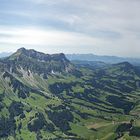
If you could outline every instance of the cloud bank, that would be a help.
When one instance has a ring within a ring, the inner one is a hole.
[[[1,0],[0,9],[0,51],[15,51],[17,48],[22,47],[32,48],[46,52],[51,53],[59,52],[70,53],[93,53],[103,55],[113,55],[135,57],[139,57],[140,51],[139,42],[140,36],[140,15],[139,17],[140,9],[139,10],[140,0],[99,0],[101,1],[93,0],[55,0],[20,0],[22,1],[14,0]]]

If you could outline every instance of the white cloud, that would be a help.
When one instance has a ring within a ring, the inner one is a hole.
[[[138,0],[78,0],[23,0],[22,2],[30,3],[30,7],[25,7],[21,5],[16,5],[17,8],[9,6],[9,10],[1,11],[2,12],[1,16],[4,12],[9,17],[17,17],[10,20],[8,20],[5,15],[3,19],[9,22],[13,22],[13,19],[18,22],[23,22],[22,26],[25,28],[19,26],[18,28],[13,26],[5,28],[4,29],[0,28],[0,48],[2,45],[2,43],[12,44],[22,44],[27,46],[30,45],[33,47],[41,45],[44,46],[53,46],[53,51],[57,50],[70,53],[73,52],[88,53],[86,52],[101,54],[117,55],[126,56],[139,56],[140,50],[139,46],[140,42],[139,40],[140,36],[140,15],[139,17],[140,9],[139,7],[140,1]],[[33,25],[37,26],[34,28],[29,28]],[[46,29],[40,29],[40,27],[44,27]],[[24,23],[28,24],[25,27]],[[0,21],[0,25],[2,25],[1,20]],[[23,19],[23,21],[20,20]]]
[[[48,53],[64,52],[65,53],[92,53],[104,55],[105,54],[110,55],[127,56],[139,56],[140,51],[137,48],[139,44],[138,43],[137,38],[136,38],[128,33],[127,37],[116,40],[110,40],[102,38],[98,38],[83,34],[79,33],[71,32],[67,32],[58,30],[34,28],[33,27],[27,28],[14,28],[0,27],[0,35],[4,36],[0,38],[0,51],[1,49],[2,51],[1,46],[6,46],[5,50],[8,51],[15,51],[17,48],[22,47],[32,48]],[[14,46],[16,46],[17,47],[12,47]],[[9,48],[11,47],[14,49]],[[127,46],[127,47],[124,46],[128,45]],[[131,46],[134,45],[133,47]]]
[[[17,44],[21,45],[22,44],[27,45],[25,46],[29,45],[50,46],[63,46],[67,47],[67,46],[71,47],[80,46],[88,46],[101,45],[102,43],[99,38],[94,38],[90,36],[78,33],[72,32],[67,32],[56,30],[45,29],[33,28],[34,27],[28,28],[7,28],[1,27],[0,30],[0,35],[4,36],[0,38],[0,43]]]

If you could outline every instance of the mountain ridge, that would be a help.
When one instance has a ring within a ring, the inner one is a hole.
[[[84,67],[78,67],[65,58],[65,54],[50,55],[38,52],[34,50],[29,50],[22,48],[8,57],[0,59],[0,139],[13,139],[22,140],[26,139],[37,140],[41,140],[50,139],[55,140],[59,139],[88,140],[99,139],[114,140],[120,136],[124,138],[126,134],[130,134],[137,139],[140,137],[136,135],[140,132],[138,127],[140,122],[139,114],[140,93],[139,95],[140,87],[140,71],[135,68],[137,67],[127,62],[110,65],[105,65],[101,63],[103,67],[90,67],[87,65]],[[133,118],[136,122],[132,129],[130,129],[130,122]],[[135,129],[137,129],[137,133],[135,133]],[[123,125],[123,130],[121,129]]]
[[[14,70],[12,71],[17,72],[19,68],[20,69],[24,69],[32,71],[37,72],[40,74],[44,74],[45,75],[51,73],[69,72],[71,72],[76,71],[76,70],[73,64],[67,59],[63,53],[57,54],[53,54],[51,55],[39,52],[36,51],[32,49],[28,50],[24,48],[21,48],[16,51],[16,52],[9,56],[2,59],[0,59],[0,62],[4,64],[2,65],[7,65],[8,71]]]
[[[93,54],[89,53],[87,54],[65,54],[66,58],[67,58],[71,61],[87,61],[91,62],[89,61],[93,62],[91,61],[96,62],[102,62],[111,64],[120,63],[126,61],[132,64],[138,66],[136,65],[140,66],[140,58],[123,57],[116,56],[98,55]],[[4,52],[6,53],[0,53],[0,58],[9,56],[14,53],[8,53]],[[62,55],[65,53],[59,53],[57,54],[62,54]],[[34,49],[29,49],[32,50]]]
[[[111,64],[120,63],[126,61],[134,65],[140,65],[140,58],[123,57],[113,56],[100,55],[90,54],[66,54],[66,56],[69,60],[74,61],[74,60],[85,61],[97,61]]]

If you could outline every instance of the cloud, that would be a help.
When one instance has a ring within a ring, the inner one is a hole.
[[[0,27],[0,46],[2,46],[2,42],[9,44],[17,44],[30,45],[33,47],[37,45],[50,46],[57,48],[53,50],[60,50],[65,52],[70,51],[77,50],[82,53],[86,52],[90,52],[100,54],[118,55],[127,56],[138,56],[138,53],[140,53],[139,45],[140,31],[140,16],[139,18],[140,8],[139,10],[140,0],[99,0],[101,1],[95,0],[56,0],[24,0],[20,1],[16,0],[11,0],[10,2],[7,0],[2,0],[0,7],[0,26],[8,26],[4,28],[4,30]],[[67,46],[73,46],[72,49],[65,47]],[[75,47],[78,49],[73,49]]]
[[[90,36],[84,34],[72,32],[68,32],[56,30],[44,29],[29,27],[31,28],[9,28],[1,27],[0,30],[0,35],[1,35],[0,39],[0,43],[16,44],[20,45],[23,44],[27,46],[29,45],[34,46],[32,45],[47,46],[63,46],[67,47],[84,46],[90,46],[98,44],[102,44],[100,40],[98,38],[94,38]]]
[[[116,40],[107,40],[103,38],[93,37],[89,35],[86,35],[81,33],[69,32],[58,30],[46,29],[33,27],[23,28],[14,28],[0,27],[0,36],[1,34],[0,40],[0,44],[1,44],[7,48],[5,48],[8,52],[13,51],[22,46],[23,47],[30,48],[34,48],[40,51],[42,51],[48,53],[60,52],[69,53],[86,53],[93,52],[97,54],[102,54],[102,55],[106,54],[110,55],[114,54],[118,54],[120,56],[133,56],[135,53],[135,56],[139,56],[140,51],[136,49],[139,45],[137,40],[133,35],[129,36],[129,35],[125,38],[120,39]],[[125,47],[127,41],[127,51]],[[134,47],[133,48],[130,46],[134,45]],[[12,47],[14,48],[12,50],[11,47]],[[13,47],[13,46],[15,46],[17,47]]]

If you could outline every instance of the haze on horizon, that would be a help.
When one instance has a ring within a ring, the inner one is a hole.
[[[0,5],[0,52],[14,52],[19,48],[24,47],[28,49],[34,49],[42,52],[49,53],[56,53],[60,52],[67,53],[79,53],[83,54],[88,53],[92,53],[98,55],[112,55],[126,57],[139,57],[140,51],[140,15],[139,17],[140,9],[139,10],[140,0],[87,0],[33,0],[1,0]]]

